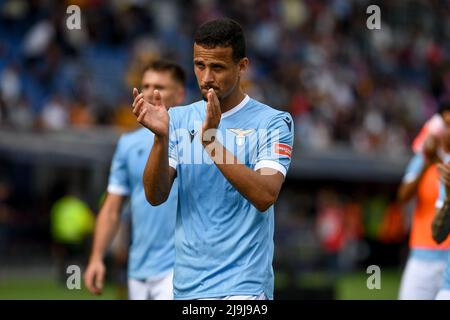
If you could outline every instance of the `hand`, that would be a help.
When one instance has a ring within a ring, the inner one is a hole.
[[[150,130],[157,136],[162,137],[169,135],[169,116],[166,107],[162,102],[161,96],[158,90],[154,90],[154,105],[144,100],[143,93],[138,94],[138,91],[135,87],[133,90],[134,101],[132,105],[133,107],[133,114],[137,117],[137,121]]]
[[[437,165],[438,170],[440,174],[440,179],[448,189],[450,186],[450,165],[448,164],[443,164],[441,163]]]
[[[102,294],[103,287],[105,275],[106,270],[103,261],[99,260],[90,261],[85,273],[84,278],[85,285],[90,292],[96,295]]]
[[[208,90],[207,97],[206,116],[202,126],[202,130],[200,135],[202,144],[209,143],[215,140],[211,136],[215,136],[215,132],[211,131],[217,129],[220,123],[221,117],[221,113],[220,104],[217,96],[214,90],[212,88]]]
[[[423,148],[423,152],[425,160],[425,165],[429,166],[435,163],[440,162],[440,160],[437,153],[438,143],[437,138],[432,136],[428,136],[424,142]]]

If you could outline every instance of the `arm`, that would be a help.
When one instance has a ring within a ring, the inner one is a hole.
[[[419,184],[425,172],[435,163],[441,162],[437,154],[437,150],[438,142],[434,136],[430,136],[425,139],[422,153],[417,153],[411,160],[409,164],[404,177],[401,185],[398,191],[397,197],[400,202],[405,202],[410,200],[416,192]]]
[[[249,201],[260,211],[264,212],[274,204],[278,197],[282,185],[284,181],[284,175],[280,171],[270,168],[261,168],[255,171],[238,161],[234,155],[229,151],[219,142],[214,140],[215,130],[219,126],[221,115],[220,105],[217,96],[212,88],[208,93],[208,97],[206,117],[202,126],[202,130],[200,135],[202,144],[208,154],[225,177],[241,195]]]
[[[143,183],[147,200],[151,204],[155,206],[160,204],[166,201],[169,195],[176,173],[175,169],[169,166],[168,158],[168,137],[160,137],[155,136],[154,143],[146,164],[143,177]]]
[[[144,100],[143,93],[139,94],[135,87],[133,93],[134,97],[133,108],[133,112],[137,118],[137,121],[150,130],[155,134],[153,146],[148,158],[143,175],[143,183],[146,197],[148,202],[153,205],[158,205],[166,201],[169,195],[170,191],[175,175],[175,170],[169,166],[168,147],[169,141],[169,115],[165,106],[163,105],[159,91],[155,89],[154,96],[154,104],[151,104]]]
[[[124,196],[108,193],[97,218],[94,236],[92,251],[90,257],[88,266],[86,270],[84,279],[86,286],[91,293],[97,294],[101,294],[105,275],[105,267],[103,261],[104,256],[112,240],[118,229],[120,222],[120,213],[124,200]]]
[[[397,197],[400,202],[407,202],[413,197],[417,190],[417,188],[424,174],[428,169],[431,165],[423,165],[418,174],[412,181],[405,180],[401,184],[398,191]]]
[[[215,164],[225,177],[241,195],[251,202],[259,211],[264,212],[276,202],[282,185],[284,181],[284,175],[276,170],[269,168],[262,168],[254,171],[238,161],[231,152],[228,151],[223,145],[218,142],[212,142],[209,144],[203,142],[205,149]]]

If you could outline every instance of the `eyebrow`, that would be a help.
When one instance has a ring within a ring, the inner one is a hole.
[[[194,64],[202,64],[207,65],[207,64],[213,67],[226,67],[226,64],[224,63],[218,62],[214,62],[206,63],[202,60],[198,59],[194,59]]]

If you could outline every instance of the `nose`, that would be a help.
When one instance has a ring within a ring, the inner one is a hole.
[[[209,84],[214,83],[214,79],[213,74],[209,68],[206,68],[204,73],[203,76],[203,81],[205,84]]]

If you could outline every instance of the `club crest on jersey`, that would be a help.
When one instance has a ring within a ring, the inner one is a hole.
[[[235,128],[231,128],[227,130],[229,130],[236,135],[235,139],[237,146],[239,146],[240,147],[244,145],[245,141],[245,137],[255,131],[254,129],[243,129]]]

